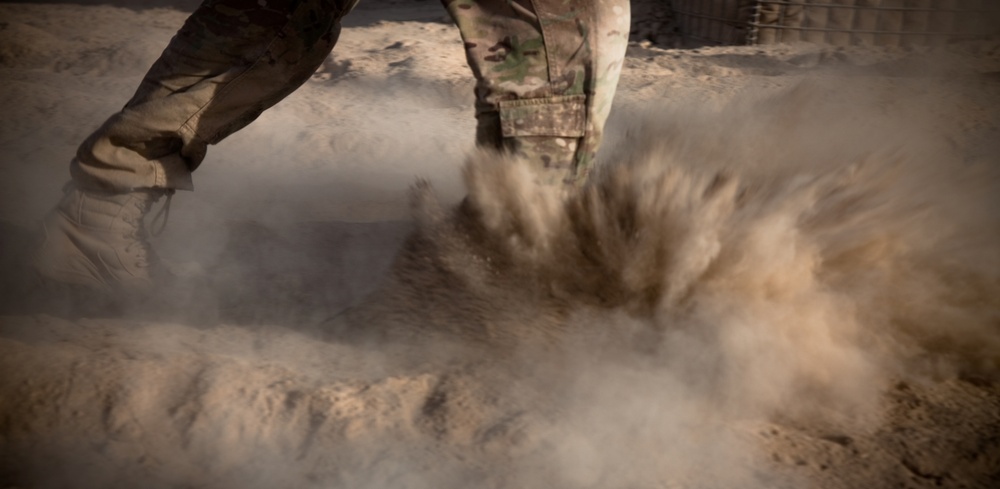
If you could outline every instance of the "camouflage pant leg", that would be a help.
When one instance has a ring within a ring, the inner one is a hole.
[[[592,165],[611,106],[624,58],[630,23],[629,0],[442,0],[461,31],[469,64],[477,78],[477,144],[509,150],[537,162],[543,169],[543,179],[579,183],[584,181]]]
[[[71,167],[74,180],[84,188],[122,192],[137,188],[155,187],[192,189],[191,173],[203,160],[207,147],[243,127],[305,82],[330,52],[339,34],[339,21],[358,0],[207,0],[190,17],[146,75],[138,90],[122,111],[113,116],[81,145]]]

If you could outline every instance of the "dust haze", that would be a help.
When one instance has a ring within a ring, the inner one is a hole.
[[[882,424],[880,394],[896,382],[922,382],[950,377],[995,378],[1000,357],[997,322],[998,169],[995,158],[965,155],[934,130],[934,120],[920,100],[900,101],[899,94],[867,93],[842,81],[836,86],[809,80],[777,95],[755,98],[753,92],[713,112],[682,106],[643,116],[625,130],[593,184],[571,195],[535,183],[529,165],[489,154],[472,155],[463,169],[469,200],[457,209],[441,209],[421,184],[415,190],[418,228],[395,263],[389,284],[345,317],[381,338],[444,336],[512,369],[560,412],[553,422],[560,433],[530,459],[546,469],[522,470],[518,486],[651,486],[682,481],[705,487],[781,484],[749,461],[761,455],[734,427],[760,418],[864,432]],[[900,105],[899,114],[880,111],[876,102]]]
[[[830,51],[810,46],[704,49],[697,53],[632,46],[598,171],[579,193],[540,186],[528,163],[472,148],[471,87],[449,53],[461,49],[449,27],[420,20],[346,27],[338,52],[307,86],[220,147],[197,176],[198,193],[177,196],[167,232],[155,244],[169,262],[199,277],[186,290],[163,291],[162,300],[113,314],[73,310],[34,287],[23,265],[31,250],[30,222],[55,200],[65,160],[48,161],[53,153],[69,154],[84,128],[41,102],[55,99],[70,115],[100,110],[112,101],[69,104],[68,88],[97,97],[141,74],[137,53],[119,53],[105,74],[56,69],[69,61],[27,52],[3,58],[3,83],[12,108],[38,135],[4,122],[4,301],[0,327],[0,481],[2,487],[496,487],[988,487],[1000,481],[1000,205],[999,46],[989,41],[930,52]],[[158,35],[167,39],[179,12],[48,5],[10,11],[17,27],[92,12],[105,22],[165,23]],[[379,126],[394,103],[396,118]]]

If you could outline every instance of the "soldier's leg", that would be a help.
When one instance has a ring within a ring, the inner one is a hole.
[[[146,288],[165,274],[148,242],[143,220],[154,201],[175,189],[192,189],[191,173],[204,159],[206,148],[239,129],[304,83],[330,52],[339,34],[339,21],[357,0],[208,0],[193,13],[149,71],[132,99],[83,143],[71,165],[72,182],[63,199],[44,221],[45,240],[34,262],[42,276],[55,282],[77,284],[97,289],[130,290]]]
[[[81,145],[71,167],[74,181],[83,188],[116,192],[123,192],[138,188],[190,189],[192,172],[204,158],[207,147],[243,127],[305,82],[331,51],[340,30],[339,21],[358,0],[206,0],[190,17],[146,75],[136,93],[121,112],[114,115]]]
[[[477,144],[509,150],[538,163],[546,180],[580,183],[586,178],[601,140],[624,58],[630,24],[629,0],[442,0],[461,31],[469,64],[477,79]]]

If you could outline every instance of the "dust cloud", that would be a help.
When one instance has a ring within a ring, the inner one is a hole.
[[[878,91],[855,84],[809,80],[788,91],[757,98],[751,93],[715,111],[683,106],[638,118],[608,153],[608,163],[582,192],[568,193],[537,184],[527,164],[484,152],[470,157],[463,171],[469,198],[455,210],[442,209],[426,184],[414,188],[418,227],[394,265],[390,283],[362,305],[341,317],[340,329],[352,321],[380,340],[412,342],[435,336],[473,348],[473,355],[506,367],[552,409],[551,434],[524,460],[517,460],[518,487],[649,487],[666,482],[695,487],[771,486],[783,484],[760,469],[752,439],[733,427],[760,418],[864,431],[882,424],[881,393],[901,379],[917,382],[959,376],[995,378],[999,364],[1000,221],[996,212],[1000,185],[996,154],[972,153],[940,127],[942,113],[926,99],[905,99],[907,91]],[[970,140],[989,141],[995,134],[965,134]],[[515,396],[499,383],[500,396]]]
[[[806,80],[791,90],[747,93],[718,108],[680,104],[632,116],[608,143],[602,167],[578,193],[540,186],[526,163],[483,151],[470,155],[462,172],[469,196],[458,206],[440,204],[431,185],[420,181],[413,189],[414,225],[375,291],[343,313],[317,324],[267,315],[266,325],[249,328],[225,323],[199,327],[147,318],[125,327],[113,321],[82,320],[85,332],[58,318],[40,317],[21,335],[23,346],[4,360],[2,414],[7,478],[27,487],[416,487],[801,487],[809,477],[775,469],[771,459],[796,453],[763,450],[759,434],[773,424],[820,427],[836,443],[877,430],[889,421],[883,393],[894,384],[956,378],[996,379],[1000,362],[1000,224],[996,210],[1000,173],[995,151],[978,151],[997,135],[941,126],[951,102],[910,95],[928,92],[927,79],[880,90],[860,83]],[[336,292],[308,289],[283,303],[284,310],[337,299]],[[233,271],[227,287],[253,287],[253,271]],[[234,297],[281,296],[281,284]],[[192,311],[219,293],[188,294]],[[43,460],[52,460],[66,471],[53,474]],[[356,264],[342,272],[360,274],[367,265]]]

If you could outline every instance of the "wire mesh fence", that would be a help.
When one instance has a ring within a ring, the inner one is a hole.
[[[954,41],[1000,34],[1000,0],[673,0],[673,9],[681,33],[688,44],[770,44],[800,41],[835,45],[873,45],[880,46],[939,45]]]

